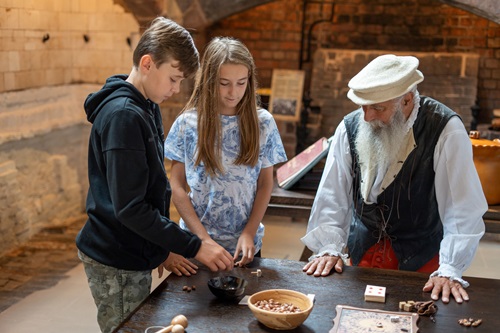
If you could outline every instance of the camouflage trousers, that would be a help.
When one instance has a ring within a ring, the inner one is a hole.
[[[80,251],[78,251],[78,255],[84,266],[92,296],[97,307],[97,320],[101,330],[104,333],[110,333],[126,318],[128,314],[136,308],[150,293],[152,281],[151,270],[143,271],[132,271],[119,269],[109,266],[104,265],[90,258]]]

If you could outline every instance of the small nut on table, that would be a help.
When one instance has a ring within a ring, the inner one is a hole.
[[[458,322],[460,325],[468,327],[471,326],[472,322],[471,324],[471,320],[470,322],[469,319],[465,318],[461,319],[459,319]]]
[[[262,275],[262,271],[260,269],[256,269],[258,270],[254,272],[251,272],[251,274],[256,274],[257,277],[261,277]]]
[[[470,326],[475,327],[479,326],[482,322],[482,319],[467,318],[463,318],[458,320],[458,323],[463,326],[470,327]]]
[[[482,319],[478,319],[474,321],[473,321],[471,325],[471,326],[475,327],[479,326],[482,322]]]

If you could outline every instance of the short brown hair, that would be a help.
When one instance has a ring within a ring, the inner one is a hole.
[[[138,67],[141,58],[145,55],[149,54],[157,67],[164,63],[172,60],[179,61],[179,69],[184,75],[185,78],[190,77],[199,69],[199,53],[189,32],[183,27],[171,20],[163,17],[157,17],[152,22],[149,28],[143,33],[133,54],[133,63],[134,67]]]

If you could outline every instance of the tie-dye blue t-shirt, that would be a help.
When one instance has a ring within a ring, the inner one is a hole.
[[[239,153],[240,146],[238,116],[230,116],[220,115],[222,127],[222,166],[226,172],[217,174],[214,178],[209,177],[202,163],[195,167],[195,163],[198,136],[197,127],[197,114],[195,110],[190,110],[180,115],[175,121],[170,130],[165,143],[165,154],[166,158],[184,163],[187,182],[190,189],[189,195],[194,209],[211,238],[231,253],[234,254],[239,237],[245,226],[251,213],[256,193],[257,181],[262,168],[266,168],[287,160],[279,132],[273,117],[267,110],[259,109],[258,114],[260,133],[260,150],[258,162],[254,167],[246,165],[237,165],[233,164]],[[264,225],[260,223],[254,241],[257,253],[261,248],[264,231]],[[182,218],[179,225],[184,229],[189,230]]]

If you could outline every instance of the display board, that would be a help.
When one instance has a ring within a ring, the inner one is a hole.
[[[275,119],[291,121],[299,121],[301,108],[305,74],[303,70],[274,69],[273,72],[272,79],[271,94],[269,104],[269,111],[274,115]]]

